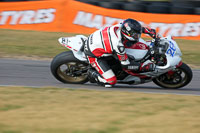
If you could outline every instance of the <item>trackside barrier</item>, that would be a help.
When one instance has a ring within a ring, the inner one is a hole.
[[[167,35],[171,35],[178,38],[191,39],[200,40],[200,15],[187,15],[165,14],[158,14],[146,13],[108,9],[87,4],[72,0],[45,0],[41,1],[15,2],[0,2],[0,28],[9,29],[35,30],[40,31],[66,32],[85,34],[89,34],[100,28],[107,26],[113,25],[121,22],[127,18],[133,18],[139,21],[144,26],[155,28],[160,34]]]

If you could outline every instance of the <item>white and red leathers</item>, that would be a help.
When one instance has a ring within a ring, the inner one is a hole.
[[[97,31],[90,35],[87,43],[85,46],[85,52],[88,58],[89,62],[99,73],[103,77],[105,81],[102,81],[102,79],[99,79],[101,82],[108,83],[112,85],[116,83],[117,80],[115,75],[113,72],[109,67],[106,62],[100,59],[100,57],[111,56],[115,53],[118,57],[122,65],[126,65],[130,64],[126,53],[125,52],[125,48],[121,41],[121,34],[120,32],[121,24],[118,24],[110,27],[106,27]]]
[[[125,47],[123,43],[122,44],[121,29],[121,25],[123,24],[118,24],[110,27],[106,27],[102,29],[98,30],[89,36],[88,40],[84,48],[85,54],[87,55],[89,62],[93,68],[95,68],[102,77],[98,76],[98,81],[102,82],[103,83],[109,83],[110,85],[114,85],[117,81],[117,79],[115,75],[108,65],[101,57],[111,56],[114,54],[116,54],[122,66],[125,66],[130,64],[130,62],[127,55],[125,51]],[[147,31],[145,30],[143,29],[143,31]]]

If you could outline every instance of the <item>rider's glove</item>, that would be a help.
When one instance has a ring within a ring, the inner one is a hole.
[[[156,30],[155,29],[151,29],[149,33],[148,34],[153,38],[157,37],[156,36]]]
[[[156,30],[154,29],[147,28],[143,27],[142,30],[142,32],[149,35],[153,38],[156,38]]]
[[[143,63],[141,65],[139,69],[140,72],[145,72],[154,71],[155,69],[155,64],[149,60],[148,60]]]

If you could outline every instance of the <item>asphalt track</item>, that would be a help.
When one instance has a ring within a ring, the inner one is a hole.
[[[177,90],[173,89],[164,89],[157,86],[152,82],[139,85],[131,85],[117,84],[115,87],[111,88],[106,88],[92,84],[88,83],[83,85],[83,84],[79,85],[73,84],[64,84],[58,81],[51,75],[50,68],[50,61],[39,61],[27,60],[5,59],[0,59],[0,86],[22,86],[41,87],[45,86],[62,87],[66,88],[83,89],[95,89],[99,90],[120,91],[139,92],[148,93],[156,93],[167,94],[188,95],[193,95],[200,96],[200,70],[193,70],[193,79],[190,84],[186,86],[183,88]]]

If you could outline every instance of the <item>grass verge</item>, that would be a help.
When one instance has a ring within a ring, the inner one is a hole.
[[[61,46],[58,42],[58,38],[64,36],[74,36],[75,34],[62,33],[56,32],[48,32],[32,31],[14,30],[0,29],[0,55],[1,57],[8,56],[12,57],[21,56],[35,57],[50,58],[54,57],[56,55],[62,51],[68,50],[67,49]]]
[[[66,36],[72,36],[76,34],[63,33],[55,32],[48,32],[30,31],[14,30],[0,29],[0,57],[16,57],[20,56],[23,57],[32,57],[47,58],[51,58],[63,51],[67,50],[67,49],[61,46],[57,41],[59,37]],[[200,41],[194,40],[188,40],[178,39],[176,40],[180,47],[182,51],[183,55],[183,61],[188,64],[192,64],[191,65],[194,69],[195,67],[200,68],[200,51],[199,53],[200,47]]]
[[[79,90],[59,88],[38,88],[16,87],[0,87],[0,133],[148,133],[199,133],[200,129],[200,116],[199,118],[200,110],[199,104],[200,100],[198,96],[170,95],[135,93],[115,91],[115,94],[111,91],[100,91],[83,89]]]

